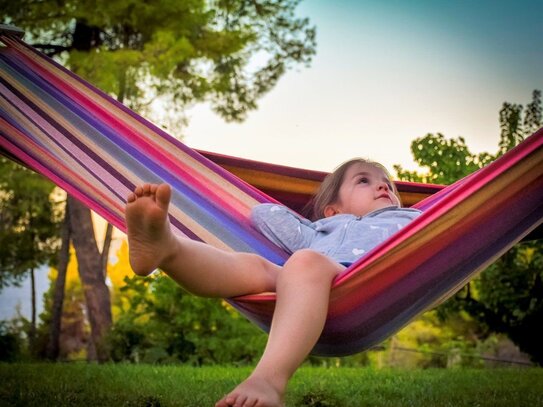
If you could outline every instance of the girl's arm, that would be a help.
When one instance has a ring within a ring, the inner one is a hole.
[[[308,220],[296,214],[284,206],[276,204],[261,204],[253,207],[251,218],[254,227],[258,230],[271,241],[288,252],[292,253],[300,249],[309,247],[316,234],[313,224]]]

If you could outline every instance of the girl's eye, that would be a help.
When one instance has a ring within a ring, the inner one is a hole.
[[[367,183],[369,182],[368,178],[364,177],[363,177],[359,179],[358,182],[359,183]]]

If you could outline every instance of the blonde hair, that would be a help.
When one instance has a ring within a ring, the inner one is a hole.
[[[326,176],[313,198],[306,207],[305,213],[309,213],[309,218],[314,221],[325,217],[324,212],[326,207],[337,202],[339,198],[339,191],[344,179],[346,173],[351,166],[357,164],[363,164],[372,166],[383,171],[388,179],[391,179],[389,172],[382,164],[362,158],[354,158],[342,164],[333,171],[333,172]],[[399,196],[398,192],[394,183],[391,183],[394,192],[399,199]]]

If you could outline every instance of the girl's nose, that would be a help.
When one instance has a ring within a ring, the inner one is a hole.
[[[389,189],[388,184],[385,182],[380,182],[378,185],[378,190],[384,189],[384,190],[388,191]]]

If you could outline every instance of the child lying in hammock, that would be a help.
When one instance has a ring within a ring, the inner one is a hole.
[[[136,274],[144,276],[159,268],[190,292],[200,296],[225,298],[270,291],[277,292],[277,301],[267,344],[261,359],[250,376],[215,405],[219,407],[232,406],[282,406],[287,382],[309,353],[321,334],[326,318],[332,280],[347,266],[418,216],[419,210],[400,208],[400,200],[387,172],[380,164],[360,159],[354,159],[343,164],[325,179],[313,201],[314,222],[303,219],[286,208],[275,204],[263,204],[255,207],[252,216],[254,225],[271,240],[293,254],[281,267],[255,254],[226,252],[203,243],[177,237],[171,232],[167,214],[172,189],[167,184],[139,186],[127,198],[126,217],[128,233],[130,262]]]

